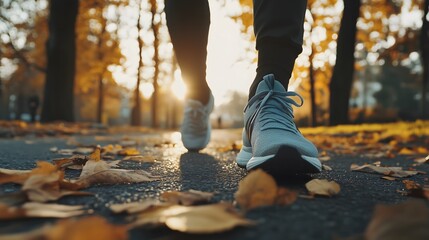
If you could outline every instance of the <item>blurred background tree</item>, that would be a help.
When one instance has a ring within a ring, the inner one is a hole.
[[[49,10],[55,2],[46,0],[3,0],[0,4],[0,37],[2,41],[0,63],[0,119],[28,119],[27,100],[33,96],[39,96],[42,102],[59,103],[55,108],[73,115],[77,121],[86,121],[113,124],[127,124],[157,127],[177,127],[181,114],[185,91],[174,59],[163,12],[163,0],[94,0],[80,1],[75,28],[76,53],[74,87],[65,87],[64,83],[72,81],[63,74],[60,81],[63,88],[74,96],[74,100],[62,105],[65,93],[61,94],[62,101],[49,100],[48,93],[43,100],[46,72],[55,68],[47,66],[45,43],[49,36],[48,28]],[[303,52],[297,59],[289,88],[302,94],[307,102],[295,115],[300,125],[320,125],[380,121],[409,120],[428,116],[428,59],[429,54],[427,0],[309,0],[305,19]],[[214,28],[228,28],[228,34],[235,28],[239,33],[242,52],[234,64],[241,68],[245,63],[251,70],[257,60],[254,45],[252,10],[252,0],[212,0],[212,19],[226,14],[232,21],[221,21],[225,26],[215,26],[220,20],[214,19]],[[246,105],[247,86],[242,85],[242,89],[224,93],[213,119],[223,116],[223,125],[240,126],[242,111],[237,111]],[[214,53],[209,51],[209,60],[218,55],[216,61],[222,61],[232,56],[227,52]],[[221,89],[227,89],[228,76],[216,71],[216,78],[222,78],[216,84],[223,85]],[[232,37],[225,35],[210,35],[209,46],[220,39]],[[64,19],[57,19],[57,25]]]

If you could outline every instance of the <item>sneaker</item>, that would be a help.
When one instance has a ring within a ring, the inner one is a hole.
[[[239,166],[244,167],[249,170],[260,168],[275,176],[284,175],[310,173],[317,173],[321,171],[322,165],[318,158],[318,153],[317,148],[300,133],[293,120],[293,110],[291,105],[299,107],[303,105],[303,98],[298,94],[294,92],[287,92],[283,86],[279,81],[275,80],[274,75],[270,74],[265,76],[258,86],[256,92],[255,96],[251,98],[244,111],[243,147],[237,156],[236,162]],[[301,104],[296,103],[291,97],[297,97],[301,99]]]
[[[197,151],[202,149],[206,147],[210,139],[211,133],[211,126],[209,117],[214,107],[214,98],[211,93],[208,103],[204,105],[199,101],[191,99],[187,99],[185,103],[184,114],[184,118],[181,127],[181,135],[182,141],[184,145],[188,150],[193,151]]]

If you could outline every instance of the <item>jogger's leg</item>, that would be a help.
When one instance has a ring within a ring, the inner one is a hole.
[[[167,24],[171,39],[178,63],[182,72],[183,79],[187,87],[188,92],[187,97],[191,99],[198,100],[204,104],[208,102],[210,91],[206,81],[206,62],[207,50],[208,34],[210,22],[210,14],[208,0],[165,0],[165,9]]]
[[[303,36],[303,25],[307,1],[305,0],[254,0],[254,29],[256,37],[256,48],[258,51],[258,63],[257,74],[253,83],[250,89],[249,99],[254,95],[259,82],[262,81],[263,76],[271,73],[275,75],[276,79],[280,81],[286,89],[288,85],[294,65],[295,60],[302,50]]]

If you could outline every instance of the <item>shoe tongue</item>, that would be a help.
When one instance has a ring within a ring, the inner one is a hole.
[[[276,92],[286,92],[286,90],[282,84],[279,81],[275,80],[275,78],[273,74],[269,74],[265,76],[264,75],[263,79],[258,85],[256,92],[256,94],[266,91],[268,91],[272,90]]]

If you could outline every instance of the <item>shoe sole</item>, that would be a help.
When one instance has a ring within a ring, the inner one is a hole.
[[[258,168],[263,170],[275,177],[280,177],[286,175],[306,174],[317,173],[321,173],[322,167],[320,160],[318,158],[309,156],[301,155],[296,148],[289,146],[281,146],[276,154],[260,157],[252,157],[247,164],[246,167],[248,171],[253,170]]]
[[[190,142],[186,143],[186,139],[185,141],[182,134],[182,142],[184,146],[188,151],[193,152],[197,152],[203,149],[207,146],[210,141],[211,137],[211,133],[212,129],[210,123],[208,127],[208,132],[205,139],[204,140],[202,145],[196,146],[189,146],[193,144],[188,143]]]

